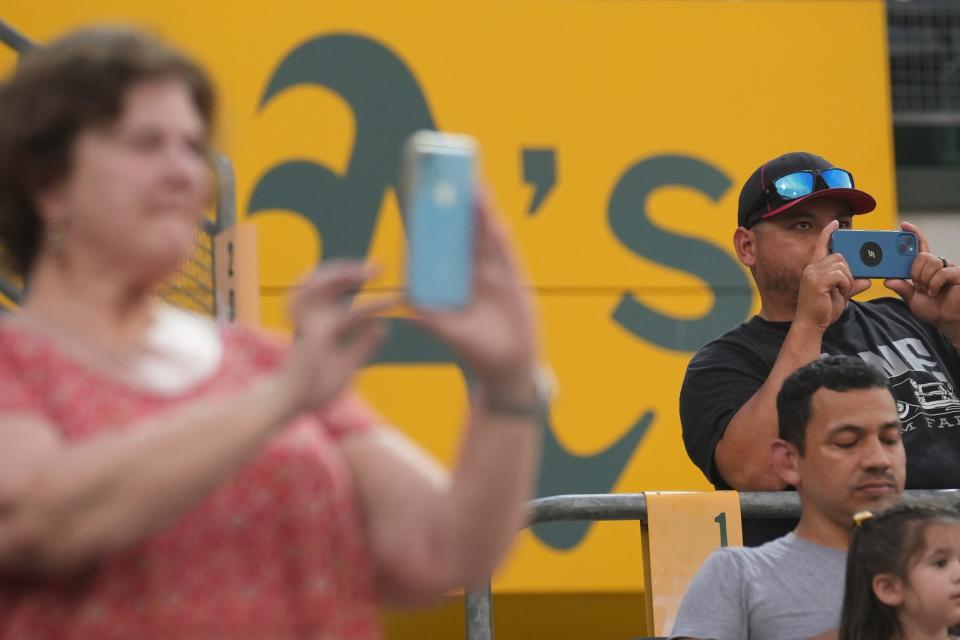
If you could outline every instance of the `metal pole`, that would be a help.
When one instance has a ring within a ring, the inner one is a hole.
[[[545,522],[597,520],[646,520],[646,496],[640,492],[632,494],[590,494],[554,496],[535,499],[529,503],[530,515],[528,526]]]
[[[482,587],[467,591],[465,598],[465,602],[467,633],[467,640],[493,640],[492,615],[492,595],[489,581]]]
[[[0,41],[17,51],[22,53],[36,46],[32,41],[8,24],[4,20],[0,19]]]
[[[213,307],[214,317],[219,320],[230,316],[231,302],[223,298],[216,287],[216,253],[213,249],[215,236],[220,232],[236,224],[236,216],[235,175],[232,163],[226,155],[219,153],[213,153],[213,166],[216,174],[217,186],[216,221],[212,222],[208,219],[203,219],[203,229],[210,237],[211,254],[210,261],[211,281],[213,285]]]
[[[216,212],[216,231],[224,230],[234,225],[236,220],[235,176],[232,164],[228,157],[217,152],[214,156],[214,167],[216,171],[218,192]]]

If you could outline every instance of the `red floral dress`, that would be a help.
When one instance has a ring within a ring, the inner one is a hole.
[[[102,562],[89,574],[69,584],[19,585],[0,577],[0,639],[31,639],[280,638],[365,639],[379,637],[372,573],[359,508],[351,487],[349,472],[335,445],[338,438],[369,428],[379,419],[357,396],[347,394],[320,412],[304,415],[277,434],[262,451],[217,490],[166,528]],[[217,373],[184,393],[173,395],[152,393],[95,372],[61,352],[46,336],[0,321],[0,411],[27,410],[43,416],[59,430],[64,441],[76,441],[121,430],[142,419],[208,395],[241,391],[253,378],[279,365],[284,349],[255,333],[233,328],[222,328],[223,356]]]

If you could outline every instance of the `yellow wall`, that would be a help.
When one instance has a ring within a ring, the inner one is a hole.
[[[546,492],[704,489],[709,486],[684,455],[677,412],[677,396],[686,363],[697,344],[751,315],[758,303],[731,249],[739,186],[760,162],[785,150],[812,150],[853,171],[859,185],[875,195],[880,205],[860,226],[889,229],[896,219],[883,2],[879,0],[631,1],[467,0],[225,1],[13,0],[0,8],[0,16],[41,43],[74,26],[107,20],[133,22],[154,29],[201,59],[217,80],[222,97],[220,143],[236,164],[239,215],[259,230],[263,322],[285,329],[284,300],[288,288],[323,256],[348,250],[370,256],[386,268],[378,287],[398,287],[402,272],[402,227],[391,182],[396,150],[392,137],[426,120],[445,130],[471,132],[483,147],[483,164],[532,279],[543,324],[545,357],[559,379],[560,394],[552,414]],[[496,582],[498,590],[516,592],[634,592],[643,588],[638,525],[622,523],[523,534]],[[453,459],[466,390],[453,365],[398,363],[371,366],[359,385],[383,413],[445,462]],[[524,150],[544,150],[556,160],[556,183],[535,213],[527,214],[534,188],[524,181]],[[293,84],[262,103],[277,70]],[[397,345],[402,357],[427,358],[413,343]],[[0,52],[0,75],[9,72],[14,57]]]

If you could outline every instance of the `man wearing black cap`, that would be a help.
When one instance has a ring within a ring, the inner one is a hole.
[[[960,268],[928,252],[928,244],[915,226],[903,222],[902,229],[919,234],[919,250],[909,280],[886,280],[883,285],[900,295],[859,303],[850,299],[870,287],[870,280],[855,279],[842,256],[828,252],[829,237],[836,229],[851,227],[853,215],[871,212],[877,204],[870,195],[855,188],[851,174],[814,154],[794,152],[763,163],[746,181],[739,198],[739,226],[733,238],[739,260],[750,269],[761,296],[761,313],[700,349],[690,362],[681,391],[680,409],[684,441],[689,455],[716,487],[744,490],[777,490],[785,486],[772,469],[770,449],[777,436],[776,397],[784,378],[822,355],[858,355],[887,373],[903,425],[909,489],[960,487],[960,404],[955,391],[960,375],[960,286]]]

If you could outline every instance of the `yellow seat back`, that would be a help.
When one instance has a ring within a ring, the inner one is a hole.
[[[712,492],[646,492],[647,520],[641,530],[644,564],[647,634],[654,636],[669,636],[687,586],[710,553],[721,546],[743,546],[739,495],[734,491]]]

